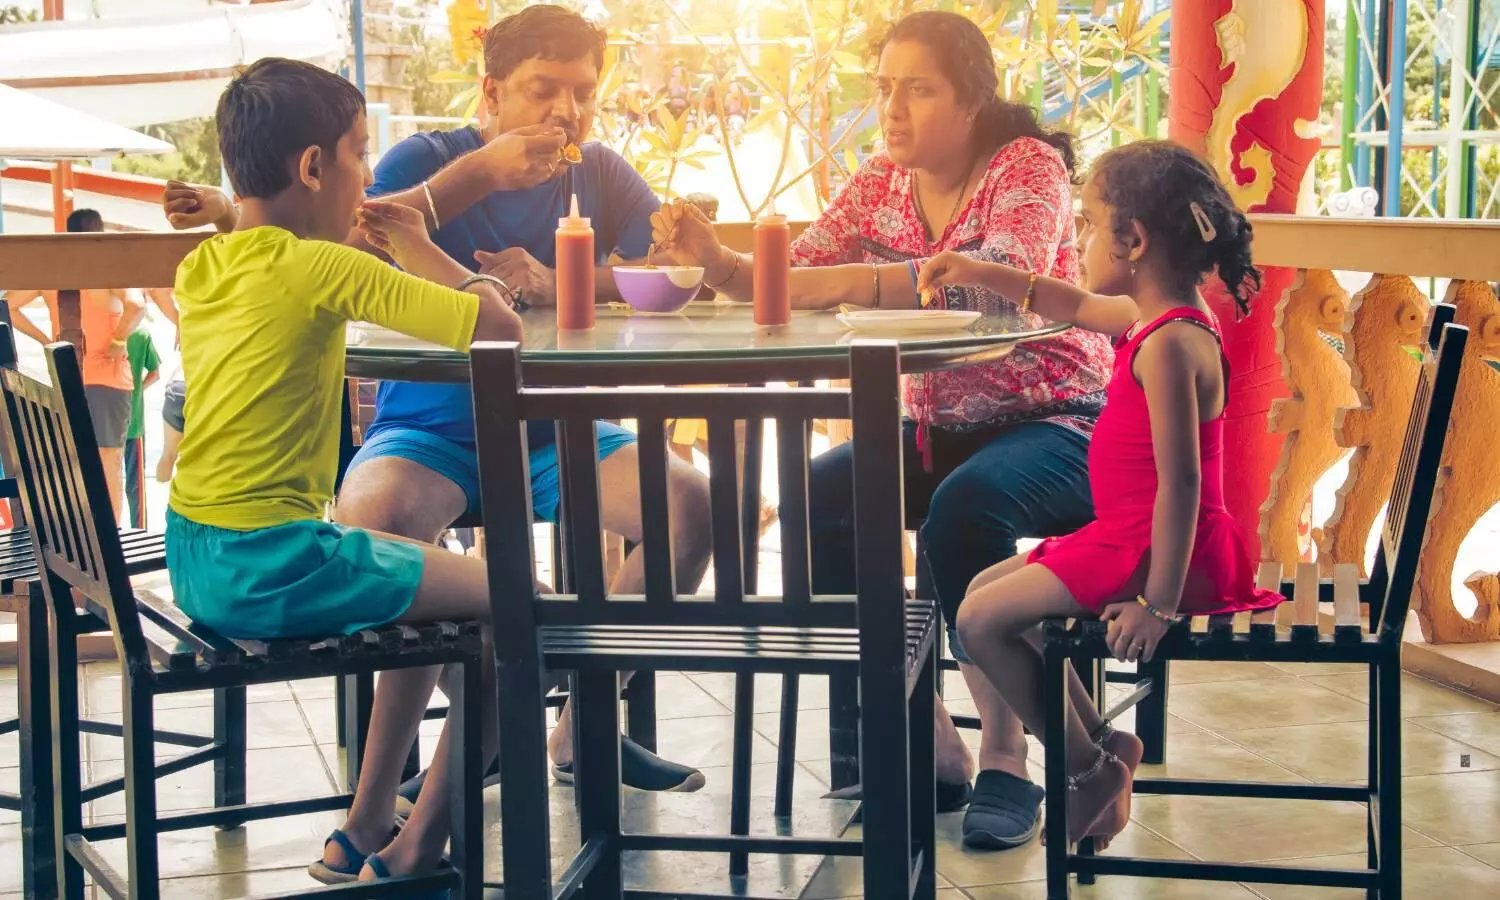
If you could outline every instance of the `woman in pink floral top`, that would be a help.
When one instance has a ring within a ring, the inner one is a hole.
[[[917,308],[915,270],[930,257],[946,249],[1077,282],[1070,137],[1043,131],[1029,109],[997,99],[998,78],[990,47],[977,25],[955,14],[923,11],[900,20],[881,46],[877,79],[886,152],[868,158],[829,207],[792,245],[791,297],[799,308],[827,308],[847,303],[890,309]],[[1017,538],[1062,535],[1087,523],[1093,515],[1086,470],[1088,438],[1103,401],[1113,357],[1107,338],[1072,329],[1050,339],[1023,345],[999,361],[906,379],[906,510],[920,526],[925,551],[918,575],[931,584],[951,626],[969,582],[988,566],[1015,554]],[[950,648],[961,663],[983,725],[978,780],[970,791],[973,762],[945,710],[938,710],[939,811],[970,805],[963,824],[966,845],[1000,850],[1023,844],[1036,835],[1041,791],[1027,776],[1025,738],[1019,721],[957,645],[950,628]],[[818,592],[854,593],[852,446],[844,444],[815,459],[812,468],[813,580]],[[680,202],[667,205],[655,218],[657,238],[680,263],[705,266],[705,283],[732,298],[750,299],[753,261],[720,245],[705,217]],[[1011,299],[973,288],[947,288],[931,305],[1022,318],[1034,328],[1044,322]]]

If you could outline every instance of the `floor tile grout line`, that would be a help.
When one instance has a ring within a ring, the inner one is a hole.
[[[1491,715],[1493,713],[1458,713],[1448,715],[1415,717],[1408,719],[1403,717],[1403,725],[1409,724],[1441,737],[1490,756],[1500,759],[1500,754],[1491,748],[1487,748],[1469,740],[1448,735],[1418,721],[1417,719],[1451,718],[1461,716]],[[1431,774],[1460,774],[1465,771],[1494,771],[1497,769],[1464,769],[1454,773],[1427,773]],[[1420,776],[1402,776],[1406,777],[1422,777]],[[1495,768],[1500,769],[1500,765]]]
[[[1445,845],[1467,857],[1476,861],[1492,869],[1500,871],[1500,867],[1488,861],[1475,856],[1466,850],[1465,847],[1484,846],[1495,842],[1479,842],[1479,843],[1460,845]]]

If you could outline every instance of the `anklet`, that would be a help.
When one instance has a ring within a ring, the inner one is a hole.
[[[1086,782],[1098,774],[1107,763],[1120,761],[1113,753],[1100,748],[1099,752],[1090,767],[1081,773],[1067,777],[1068,790],[1077,790]]]

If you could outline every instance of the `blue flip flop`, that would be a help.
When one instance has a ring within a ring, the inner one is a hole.
[[[368,866],[380,880],[393,877],[389,870],[381,859],[375,854],[371,854],[364,860],[363,865]],[[445,889],[436,891],[411,895],[414,900],[451,900],[451,890]],[[449,867],[445,859],[440,865],[440,869]]]
[[[365,854],[361,853],[342,830],[336,828],[325,841],[324,847],[331,843],[336,844],[343,852],[347,864],[338,867],[330,866],[321,859],[317,860],[310,864],[307,871],[310,876],[321,883],[328,885],[349,883],[357,880],[360,867],[364,864]]]

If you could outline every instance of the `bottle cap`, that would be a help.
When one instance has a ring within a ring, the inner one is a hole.
[[[591,219],[580,216],[577,194],[571,195],[571,202],[569,214],[559,220],[558,229],[569,229],[574,230],[587,229],[591,227]]]

